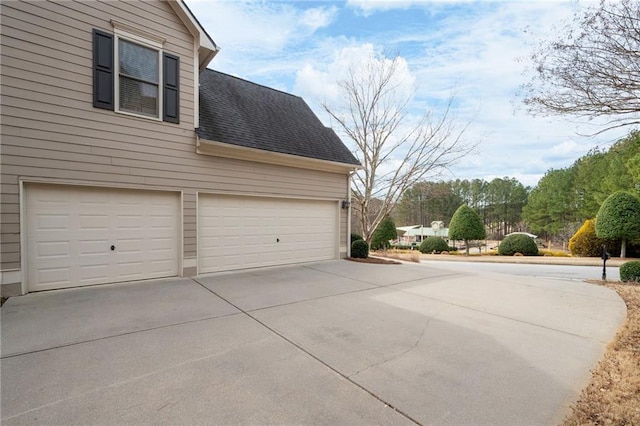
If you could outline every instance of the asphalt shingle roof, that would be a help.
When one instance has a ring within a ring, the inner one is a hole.
[[[198,136],[202,139],[274,152],[354,165],[360,164],[332,130],[324,126],[302,98],[212,70],[207,69],[200,74],[200,126],[197,130]]]

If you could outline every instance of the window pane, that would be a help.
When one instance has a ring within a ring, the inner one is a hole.
[[[159,83],[159,76],[158,51],[120,39],[119,40],[119,53],[120,73],[129,76],[138,78],[147,81],[155,83]]]
[[[142,114],[154,117],[158,117],[158,86],[126,78],[121,76],[120,79],[119,106],[121,110]]]

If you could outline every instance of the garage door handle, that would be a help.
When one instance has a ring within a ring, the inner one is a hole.
[[[110,249],[112,250],[110,251],[114,251],[116,247],[114,246],[116,245],[111,245]]]
[[[278,239],[277,237],[276,242],[279,242],[279,238]]]

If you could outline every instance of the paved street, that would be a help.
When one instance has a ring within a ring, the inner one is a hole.
[[[194,279],[174,279],[37,293],[9,299],[1,310],[1,391],[2,425],[57,424],[332,424],[417,424],[556,425],[568,411],[627,313],[623,302],[613,290],[582,282],[450,269],[423,264],[379,265],[334,261],[314,264],[211,275]]]
[[[455,271],[476,273],[485,272],[490,272],[532,277],[561,279],[584,280],[597,280],[601,279],[602,273],[602,266],[560,265],[529,264],[493,263],[467,262],[459,261],[423,260],[422,264],[437,268],[451,269]],[[607,266],[606,271],[608,280],[616,281],[619,280],[619,267],[611,266]]]

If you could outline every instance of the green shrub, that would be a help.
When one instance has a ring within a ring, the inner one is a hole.
[[[350,244],[353,244],[353,242],[359,240],[363,240],[363,237],[359,234],[355,233],[351,233],[350,236]]]
[[[363,239],[357,240],[352,243],[351,248],[351,257],[356,258],[367,258],[369,253],[369,247],[367,243]]]
[[[512,256],[518,253],[527,256],[534,256],[538,255],[538,248],[534,240],[529,236],[522,234],[515,234],[505,237],[504,239],[500,244],[498,248],[498,254],[505,256]]]
[[[626,282],[640,282],[640,261],[631,261],[624,263],[619,269],[621,281]]]
[[[390,247],[389,241],[397,238],[397,232],[396,227],[391,217],[386,217],[381,223],[373,234],[370,244],[370,248],[373,250],[382,250],[386,249]]]
[[[596,216],[596,220],[595,227],[597,236],[601,238],[618,239],[621,243],[621,257],[626,257],[626,249],[627,241],[640,238],[640,200],[630,193],[622,191],[617,191],[608,197],[602,204]]]
[[[423,240],[419,247],[419,251],[423,253],[430,253],[434,252],[439,253],[443,251],[449,251],[449,246],[443,238],[434,236],[430,236]]]
[[[448,236],[450,240],[462,240],[465,242],[466,250],[466,254],[469,255],[469,241],[474,240],[486,239],[486,231],[482,220],[475,211],[465,204],[458,208],[452,217],[450,222]]]
[[[401,244],[391,244],[389,247],[389,249],[396,250],[410,250],[413,248],[409,245],[400,243]]]

